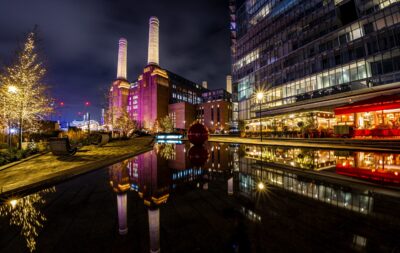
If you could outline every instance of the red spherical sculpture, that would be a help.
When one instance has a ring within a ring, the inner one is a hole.
[[[205,141],[209,140],[208,139],[208,135],[209,135],[207,128],[202,124],[197,122],[196,124],[191,125],[188,131],[188,138],[191,143],[195,145],[203,145]]]
[[[192,146],[189,151],[188,154],[189,160],[192,166],[195,167],[200,167],[204,165],[207,161],[209,156],[209,152],[208,151],[205,147],[201,146],[197,145],[199,146]]]

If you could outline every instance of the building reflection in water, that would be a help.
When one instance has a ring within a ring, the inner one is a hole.
[[[243,149],[245,154],[244,157],[249,159],[261,161],[267,163],[292,167],[298,169],[304,169],[317,171],[334,169],[337,174],[375,181],[379,181],[379,183],[391,183],[400,184],[400,154],[392,153],[385,153],[362,151],[344,151],[322,150],[306,148],[281,147],[275,146],[267,146],[245,145]]]
[[[330,168],[335,165],[336,159],[333,150],[318,150],[307,148],[280,147],[276,146],[267,146],[245,145],[244,148],[246,157],[252,159],[256,160],[260,160],[271,163],[280,164],[303,169],[320,170],[326,169]]]
[[[295,148],[269,147],[250,146],[245,146],[245,155],[240,157],[239,174],[239,192],[244,195],[250,198],[254,198],[256,185],[260,181],[264,182],[269,185],[325,203],[357,212],[367,214],[372,211],[373,203],[373,197],[367,192],[353,190],[347,187],[344,191],[339,185],[335,186],[328,182],[319,181],[314,179],[312,175],[308,176],[300,175],[294,171],[284,169],[280,165],[284,165],[289,168],[292,167],[316,171],[333,169],[337,168],[336,164],[338,157],[336,151],[326,150],[303,149]],[[274,164],[279,166],[274,168]]]
[[[343,208],[357,212],[367,214],[372,211],[373,201],[373,197],[369,194],[362,191],[354,191],[348,188],[348,191],[342,190],[340,186],[333,186],[329,183],[325,183],[321,181],[315,180],[279,169],[269,167],[254,163],[246,170],[247,162],[240,168],[244,173],[239,175],[240,185],[239,191],[250,198],[254,197],[254,189],[258,181],[266,182],[267,184],[293,193],[338,207]]]
[[[118,218],[119,230],[119,234],[123,235],[128,233],[127,218],[127,192],[130,188],[130,181],[128,169],[127,164],[128,166],[128,160],[113,165],[109,167],[110,183],[113,190],[117,195]]]
[[[378,181],[382,183],[389,183],[400,184],[400,154],[394,154],[370,152],[337,152],[336,173],[343,175],[348,176],[375,181]]]
[[[0,206],[0,217],[4,217],[9,218],[9,222],[10,226],[16,226],[21,230],[20,234],[24,237],[29,251],[33,252],[36,248],[36,244],[37,238],[39,234],[39,229],[42,228],[44,223],[47,219],[41,211],[41,207],[46,203],[44,196],[50,193],[55,192],[55,187],[51,187],[23,197],[19,198],[14,198],[5,203]]]
[[[129,190],[134,191],[141,197],[148,211],[148,216],[150,247],[151,252],[160,252],[160,206],[167,202],[171,190],[188,187],[192,189],[197,188],[208,189],[208,181],[213,178],[212,173],[222,173],[226,170],[229,174],[232,169],[233,162],[226,156],[227,152],[222,152],[220,148],[227,148],[229,145],[219,144],[213,144],[210,150],[213,155],[210,155],[207,148],[191,146],[189,143],[179,145],[171,144],[156,144],[153,150],[109,167],[110,184],[117,197],[117,201],[119,228],[119,232],[122,236],[128,232],[127,221],[127,193]],[[233,178],[230,173],[227,183],[228,193],[233,194]],[[208,160],[212,156],[212,160]]]
[[[110,183],[112,188],[117,195],[119,230],[120,234],[127,234],[127,191],[134,191],[142,198],[148,213],[150,248],[151,252],[160,252],[160,206],[166,203],[174,191],[187,188],[191,189],[198,188],[207,190],[211,181],[223,178],[226,183],[226,192],[228,196],[242,197],[256,203],[257,195],[257,185],[261,182],[268,188],[280,189],[323,203],[362,214],[372,214],[374,207],[374,197],[366,190],[347,185],[344,187],[338,183],[333,183],[324,177],[325,173],[330,173],[337,176],[339,181],[351,168],[360,168],[371,170],[392,170],[395,175],[400,158],[395,154],[382,154],[363,152],[353,152],[349,153],[327,150],[273,147],[250,145],[235,145],[219,143],[209,143],[206,148],[191,147],[189,143],[182,144],[156,144],[154,150],[143,154],[110,167]],[[242,206],[240,212],[249,219],[255,222],[260,222],[262,218],[257,207]],[[358,236],[354,244],[361,244]],[[313,174],[303,172],[313,170]]]

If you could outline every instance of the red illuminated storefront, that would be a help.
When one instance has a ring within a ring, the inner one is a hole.
[[[335,113],[336,121],[338,126],[348,126],[352,128],[351,135],[355,137],[400,137],[400,96],[393,95],[391,96],[381,96],[366,100],[357,102],[352,104],[336,108]]]

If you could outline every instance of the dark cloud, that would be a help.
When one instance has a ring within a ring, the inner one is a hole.
[[[160,21],[160,66],[196,82],[207,80],[211,88],[225,87],[225,76],[230,73],[228,0],[210,0],[194,1],[172,0],[135,1],[129,0],[34,0],[4,0],[0,7],[0,62],[7,63],[13,56],[19,42],[24,41],[24,35],[33,28],[36,23],[39,27],[40,45],[48,70],[48,82],[55,97],[67,104],[62,113],[68,120],[78,118],[77,113],[86,109],[82,106],[86,100],[92,102],[91,112],[98,117],[101,108],[104,104],[104,95],[116,73],[117,52],[118,38],[123,37],[128,38],[128,80],[135,80],[147,62],[148,18],[156,15]]]

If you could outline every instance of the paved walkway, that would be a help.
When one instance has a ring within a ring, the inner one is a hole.
[[[57,157],[49,153],[42,155],[10,167],[0,171],[0,196],[5,196],[20,191],[26,190],[42,184],[52,184],[58,181],[68,178],[110,165],[138,154],[152,149],[152,145],[150,145],[152,141],[152,137],[141,137],[126,141],[118,141],[112,142],[102,147],[92,146],[86,146],[79,150],[74,156],[68,157]]]
[[[400,145],[390,145],[392,146],[384,145],[376,145],[374,148],[373,144],[367,145],[360,143],[343,140],[343,144],[339,144],[338,141],[331,143],[329,141],[319,142],[310,141],[306,140],[306,139],[302,141],[298,140],[294,140],[276,139],[277,140],[270,139],[264,140],[262,143],[259,139],[247,138],[236,137],[222,136],[210,136],[209,141],[221,142],[232,143],[255,144],[259,144],[277,146],[285,146],[302,147],[317,148],[332,149],[355,150],[373,151],[390,152],[400,152]],[[347,144],[346,142],[351,142]]]

